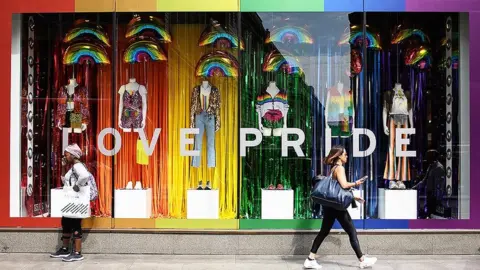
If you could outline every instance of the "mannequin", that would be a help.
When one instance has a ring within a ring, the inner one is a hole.
[[[194,150],[202,151],[203,132],[206,132],[207,142],[207,164],[208,168],[214,168],[216,165],[215,138],[215,134],[220,128],[220,91],[207,80],[205,78],[201,84],[195,87],[192,92],[190,106],[190,117],[191,121],[190,128],[199,128],[199,134],[195,134]],[[200,156],[194,156],[192,159],[192,166],[197,168],[200,167]]]
[[[351,91],[344,89],[344,84],[339,80],[336,86],[328,89],[327,96],[325,112],[325,118],[327,121],[326,130],[330,130],[332,137],[341,137],[345,138],[351,136],[353,131],[354,126],[355,112],[353,103],[353,99]]]
[[[287,128],[287,116],[289,108],[286,92],[279,89],[277,86],[275,81],[271,81],[266,89],[260,93],[260,94],[257,98],[257,103],[256,108],[258,115],[259,128],[263,135],[267,137],[272,136],[281,136],[282,134],[283,128]]]
[[[64,86],[62,90],[59,91],[58,103],[56,119],[56,125],[59,129],[68,128],[69,132],[80,133],[86,130],[89,121],[88,92],[85,87],[79,87],[79,86],[75,78],[71,78],[68,85]]]
[[[146,119],[147,111],[147,92],[146,87],[137,83],[135,78],[131,78],[128,84],[121,86],[118,92],[120,96],[119,107],[118,124],[121,129],[125,132],[131,132],[131,130],[137,131],[145,128]]]
[[[390,138],[389,143],[389,149],[387,155],[387,160],[385,165],[384,178],[386,180],[390,180],[389,185],[389,189],[406,189],[405,184],[402,182],[410,181],[410,165],[407,157],[395,157],[395,137],[397,128],[407,128],[413,126],[413,114],[411,104],[410,91],[403,91],[401,84],[396,83],[394,89],[388,91],[384,94],[383,119],[384,132]],[[402,146],[402,150],[406,150],[406,146]]]

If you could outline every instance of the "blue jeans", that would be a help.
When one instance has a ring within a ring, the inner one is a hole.
[[[207,167],[211,168],[215,167],[216,163],[215,142],[215,116],[210,115],[203,111],[203,112],[195,116],[195,127],[199,129],[199,134],[195,134],[194,145],[194,150],[199,150],[201,155],[203,137],[204,131],[206,131],[207,143]],[[200,167],[201,156],[194,156],[192,159],[192,167]]]

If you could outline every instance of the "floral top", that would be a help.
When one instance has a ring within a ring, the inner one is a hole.
[[[88,92],[86,88],[82,86],[78,86],[75,90],[74,95],[68,95],[68,91],[66,86],[63,86],[58,93],[58,102],[56,114],[55,121],[56,126],[64,126],[66,122],[66,112],[69,111],[81,114],[82,116],[82,124],[90,124],[90,117],[88,101]],[[73,109],[68,106],[69,102],[73,103]]]
[[[219,90],[215,86],[211,86],[211,91],[208,102],[208,107],[206,111],[207,114],[215,116],[215,130],[219,130],[220,126],[220,94]],[[190,119],[191,123],[190,128],[195,128],[195,115],[200,113],[204,111],[201,104],[200,95],[200,86],[195,86],[192,92],[190,106]]]

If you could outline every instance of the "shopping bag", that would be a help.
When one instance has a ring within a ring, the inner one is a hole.
[[[80,192],[74,192],[73,187],[67,186],[63,186],[63,198],[62,203],[61,214],[63,217],[83,219],[84,218],[88,218],[91,216],[90,199],[90,186],[84,186],[80,187]]]

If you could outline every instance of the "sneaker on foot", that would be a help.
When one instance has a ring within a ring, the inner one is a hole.
[[[359,267],[362,269],[366,268],[371,267],[376,263],[377,259],[376,257],[370,257],[364,256],[364,260],[363,261],[359,263]]]
[[[68,249],[61,247],[63,248],[60,248],[57,252],[50,254],[50,257],[53,258],[62,258],[66,257],[70,255],[70,253]]]
[[[321,269],[322,267],[323,266],[319,265],[315,259],[311,260],[308,258],[307,258],[304,263],[304,268],[307,269]]]
[[[84,259],[84,258],[82,254],[77,252],[71,252],[73,253],[68,256],[69,257],[65,257],[61,260],[65,262],[69,262],[80,261]]]

